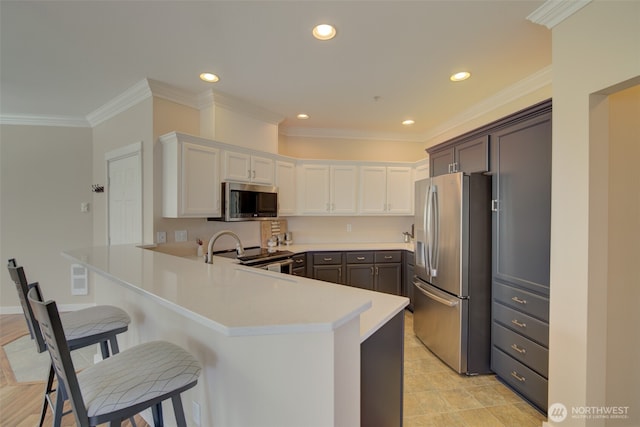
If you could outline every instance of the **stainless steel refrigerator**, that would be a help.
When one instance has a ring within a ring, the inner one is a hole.
[[[491,177],[479,174],[454,173],[421,180],[415,182],[415,258],[414,299],[414,330],[419,339],[435,354],[458,373],[477,374],[490,372],[491,285]]]

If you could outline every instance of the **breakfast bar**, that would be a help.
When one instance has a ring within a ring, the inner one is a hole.
[[[120,338],[120,347],[126,348],[142,342],[164,339],[182,346],[197,357],[204,367],[197,386],[183,395],[186,418],[196,426],[355,426],[361,424],[361,380],[371,384],[383,384],[362,367],[377,366],[378,360],[394,360],[389,372],[399,371],[399,387],[392,394],[399,404],[401,424],[403,308],[408,304],[407,298],[242,266],[217,257],[209,264],[129,245],[81,249],[64,252],[63,257],[90,270],[96,303],[117,305],[127,311],[132,319],[129,331]],[[367,389],[367,394],[379,401],[381,397]],[[379,351],[390,353],[396,357],[387,357]],[[165,418],[171,420],[170,411]]]

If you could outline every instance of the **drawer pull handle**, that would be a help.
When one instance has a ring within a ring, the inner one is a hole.
[[[391,259],[394,257],[390,256],[384,256],[384,259]]]
[[[359,256],[355,258],[358,260],[365,260],[365,257]]]
[[[526,349],[525,348],[521,348],[516,344],[515,343],[511,345],[511,348],[521,354],[525,354],[526,353]]]
[[[510,322],[515,325],[522,328],[526,328],[526,323],[522,323],[517,320],[518,319],[514,319]]]
[[[302,263],[304,263],[304,260],[300,259],[296,259],[295,262],[299,264]]]
[[[512,371],[510,375],[516,379],[521,382],[525,382],[526,380],[526,378],[520,375],[515,371]]]
[[[324,257],[323,260],[326,261],[331,261],[334,259],[331,257]]]
[[[515,296],[511,298],[512,300],[513,301],[519,304],[527,305],[527,301],[519,298],[516,296]]]

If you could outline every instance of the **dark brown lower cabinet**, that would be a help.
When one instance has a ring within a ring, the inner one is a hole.
[[[361,344],[361,426],[372,427],[401,427],[403,420],[403,350],[404,328],[404,311],[401,311],[388,322]]]

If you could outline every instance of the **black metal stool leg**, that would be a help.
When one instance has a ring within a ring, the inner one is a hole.
[[[43,400],[40,418],[38,425],[40,427],[44,426],[44,421],[46,414],[47,409],[49,405],[50,394],[52,393],[53,389],[53,382],[55,377],[55,373],[52,364],[50,367],[48,379],[45,387],[45,391]],[[53,410],[53,404],[52,406],[52,412]]]
[[[178,427],[187,427],[186,421],[180,395],[172,396],[172,402],[174,410],[176,421]]]
[[[62,418],[64,414],[63,411],[64,407],[64,403],[67,398],[64,387],[63,383],[58,382],[56,395],[56,399],[55,406],[53,410],[54,414],[53,427],[60,427]]]
[[[110,354],[109,353],[109,349],[107,341],[102,341],[101,343],[100,341],[100,346],[103,360],[108,358]]]
[[[111,354],[114,355],[119,353],[119,348],[117,340],[117,338],[114,334],[109,340],[111,347]]]
[[[154,427],[162,427],[164,426],[163,421],[162,408],[161,403],[159,403],[151,407],[153,418],[154,423]]]

